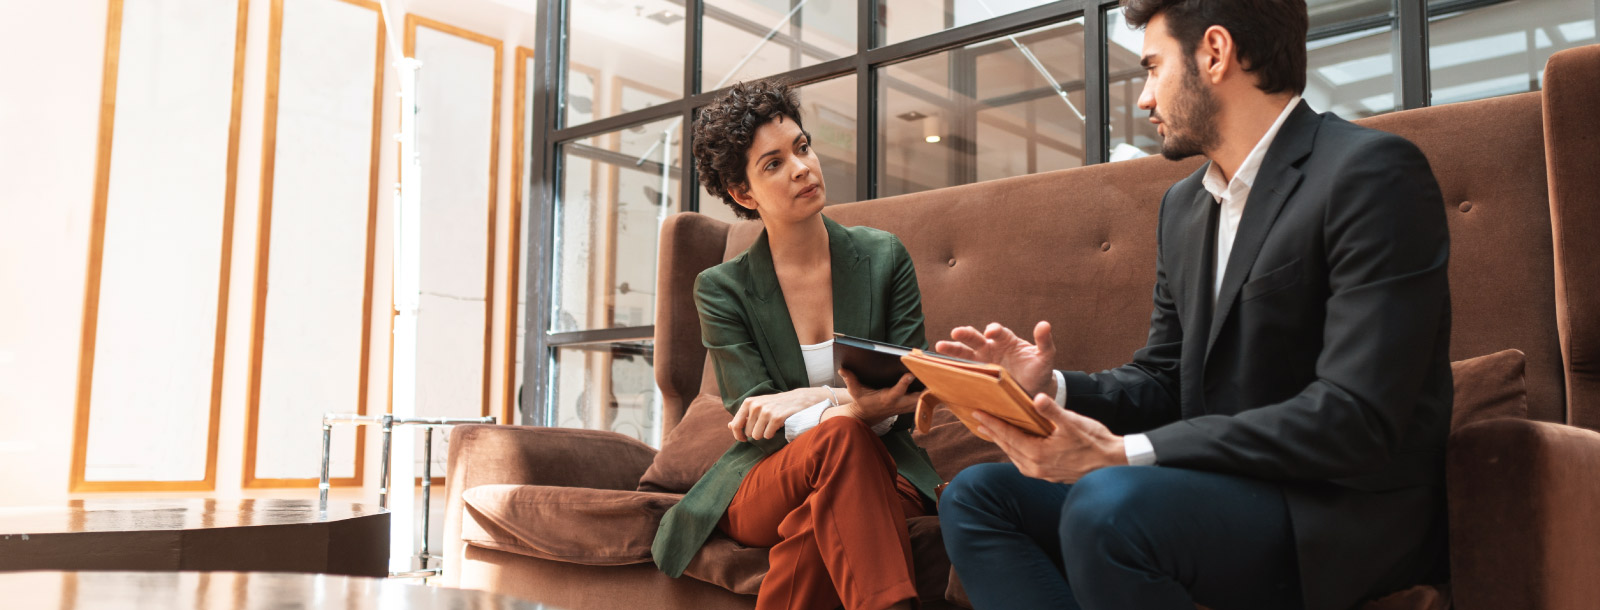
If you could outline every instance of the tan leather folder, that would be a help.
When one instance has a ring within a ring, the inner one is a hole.
[[[901,361],[928,388],[919,401],[915,416],[917,430],[926,432],[930,425],[933,408],[942,403],[970,430],[981,439],[993,441],[978,430],[979,424],[972,416],[972,411],[981,411],[1037,436],[1048,436],[1054,429],[1054,424],[1040,415],[1034,408],[1031,399],[1003,368],[997,365],[957,360],[914,350]]]

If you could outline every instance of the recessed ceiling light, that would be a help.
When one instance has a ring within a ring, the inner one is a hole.
[[[664,9],[646,16],[647,18],[658,22],[664,25],[672,25],[683,19],[683,16],[672,11]]]

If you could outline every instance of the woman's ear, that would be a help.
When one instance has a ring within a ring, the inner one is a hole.
[[[728,189],[728,193],[734,200],[738,204],[754,212],[758,211],[757,202],[750,196],[748,187],[739,185],[731,185]]]

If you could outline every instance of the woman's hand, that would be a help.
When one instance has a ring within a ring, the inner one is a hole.
[[[829,399],[828,390],[821,388],[802,388],[781,393],[748,398],[741,405],[728,425],[735,439],[741,442],[769,439],[781,433],[788,418],[801,410]]]
[[[914,377],[908,373],[902,376],[898,383],[892,387],[881,389],[874,389],[864,386],[853,373],[847,370],[840,370],[839,374],[844,380],[851,399],[851,403],[839,405],[838,409],[844,413],[857,418],[871,425],[891,416],[912,411],[921,393],[907,393],[907,389]]]

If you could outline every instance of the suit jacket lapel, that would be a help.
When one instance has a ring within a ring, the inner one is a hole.
[[[753,337],[763,342],[762,351],[772,354],[775,377],[785,391],[808,386],[803,358],[790,314],[776,274],[767,233],[763,231],[748,251],[747,260],[749,282],[746,287],[746,293],[751,299],[751,319],[755,327]]]
[[[1210,193],[1201,187],[1187,210],[1182,224],[1188,237],[1184,243],[1181,291],[1171,296],[1178,300],[1177,305],[1186,338],[1193,337],[1193,341],[1185,340],[1182,352],[1183,373],[1180,380],[1181,406],[1185,417],[1197,415],[1203,404],[1204,354],[1199,338],[1208,336],[1212,312],[1212,292],[1215,280],[1213,271],[1217,229],[1220,216],[1220,207]]]
[[[832,279],[833,323],[834,332],[871,339],[871,321],[875,318],[871,309],[872,266],[870,258],[861,255],[847,230],[841,225],[824,216],[824,222],[828,229]]]
[[[1210,351],[1269,232],[1286,200],[1298,185],[1302,177],[1298,165],[1311,151],[1320,118],[1303,100],[1283,124],[1266,154],[1255,182],[1250,191],[1224,274],[1220,291],[1217,296],[1206,345],[1206,355]]]
[[[1183,253],[1185,264],[1194,266],[1184,268],[1185,288],[1180,295],[1172,295],[1182,299],[1180,310],[1185,326],[1194,325],[1190,330],[1198,337],[1206,334],[1212,311],[1212,290],[1215,280],[1214,271],[1217,225],[1220,215],[1220,207],[1210,193],[1200,188],[1187,212],[1184,226],[1199,233],[1186,241],[1186,249]]]

